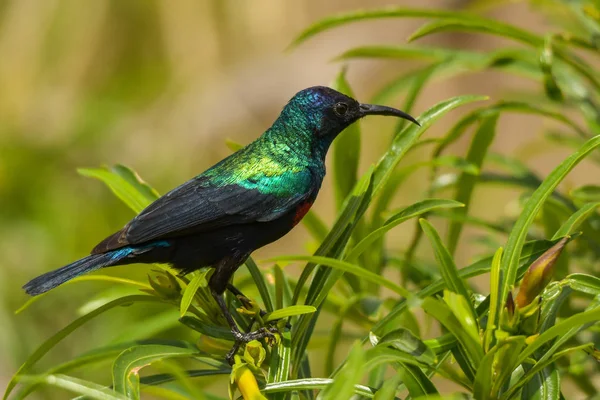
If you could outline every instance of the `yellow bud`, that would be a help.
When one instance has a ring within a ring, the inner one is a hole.
[[[157,273],[154,277],[148,274],[148,279],[151,286],[159,297],[169,300],[177,299],[181,297],[181,287],[178,281],[171,273],[167,271],[157,270],[152,271]]]
[[[260,391],[256,379],[254,375],[250,369],[246,364],[238,364],[237,361],[232,372],[233,376],[233,379],[237,386],[244,400],[268,400]]]
[[[246,344],[244,352],[244,360],[248,362],[252,366],[259,368],[266,357],[266,352],[262,345],[259,341],[254,340]]]

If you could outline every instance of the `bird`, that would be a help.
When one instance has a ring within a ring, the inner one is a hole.
[[[206,267],[214,268],[208,286],[230,328],[237,346],[253,340],[270,337],[275,330],[264,327],[252,332],[241,332],[222,297],[227,289],[239,293],[229,282],[234,273],[246,260],[253,251],[279,239],[299,223],[312,206],[320,189],[326,172],[325,161],[328,150],[335,138],[347,127],[365,116],[378,115],[399,117],[419,125],[418,121],[407,113],[387,106],[364,104],[329,87],[315,86],[299,91],[289,100],[272,126],[257,139],[190,180],[170,191],[150,204],[120,230],[106,238],[93,248],[90,255],[58,269],[36,277],[23,286],[27,294],[34,296],[44,293],[76,277],[102,268],[139,263],[166,263],[184,274]],[[231,360],[233,349],[226,357]]]

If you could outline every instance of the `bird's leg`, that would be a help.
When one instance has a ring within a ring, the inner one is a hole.
[[[240,300],[247,309],[250,309],[251,307],[249,298],[243,294],[240,290],[230,283],[228,283],[227,288],[231,293],[240,299]],[[263,317],[268,313],[261,308],[259,311],[260,316]],[[247,330],[249,331],[256,320],[254,317],[251,321],[249,326]],[[292,326],[290,322],[287,320],[285,327],[291,330]],[[278,320],[274,321],[271,321],[271,323],[276,323]]]
[[[270,327],[268,328],[262,327],[255,331],[246,333],[241,333],[228,308],[223,296],[224,291],[227,289],[229,280],[235,271],[244,261],[247,255],[242,256],[238,255],[237,257],[233,256],[223,259],[215,266],[215,270],[209,281],[209,285],[212,295],[219,306],[230,328],[235,340],[235,344],[226,356],[227,361],[231,364],[233,360],[233,357],[242,344],[255,340],[260,340],[266,338],[274,338],[274,334],[279,332],[276,327]]]
[[[220,308],[227,321],[235,340],[235,344],[231,350],[226,354],[226,360],[231,363],[235,354],[241,345],[242,344],[255,340],[260,340],[266,338],[275,338],[274,334],[279,332],[276,327],[270,327],[268,328],[262,327],[255,331],[246,333],[241,333],[226,304],[222,294],[212,291],[212,294]]]
[[[250,299],[246,296],[238,289],[233,285],[229,283],[227,285],[227,290],[228,290],[234,295],[238,297],[238,298],[241,297],[240,301],[243,303],[246,308],[250,308],[249,304],[244,301]],[[263,317],[268,313],[262,309],[260,309],[260,316]],[[292,327],[289,321],[287,321],[285,326],[286,328],[291,329]],[[254,319],[251,324],[251,326],[254,321]],[[273,321],[271,322],[275,322],[277,321]]]
[[[233,294],[235,297],[236,295],[247,309],[251,308],[250,301],[249,297],[245,296],[242,292],[229,282],[227,285],[227,290]],[[260,309],[259,312],[261,317],[265,316],[268,313],[262,309]]]

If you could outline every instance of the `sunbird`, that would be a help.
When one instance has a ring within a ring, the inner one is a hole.
[[[99,243],[88,256],[56,270],[40,275],[23,286],[24,290],[34,296],[48,291],[80,275],[106,267],[139,263],[167,263],[184,274],[206,267],[215,268],[208,285],[231,330],[238,348],[243,343],[272,336],[276,328],[264,328],[251,332],[240,332],[222,297],[227,288],[236,294],[241,293],[229,283],[234,273],[245,261],[253,251],[279,239],[297,225],[310,209],[317,196],[326,172],[325,161],[327,152],[334,139],[347,127],[367,115],[395,116],[419,124],[416,119],[404,112],[387,106],[363,104],[329,87],[315,86],[300,91],[288,102],[273,125],[256,140],[153,202],[122,228]]]

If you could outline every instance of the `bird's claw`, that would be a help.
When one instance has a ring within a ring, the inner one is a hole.
[[[253,332],[243,333],[239,331],[232,331],[234,337],[235,343],[231,350],[230,350],[226,356],[226,360],[228,361],[230,365],[233,365],[234,356],[242,345],[243,345],[254,340],[260,340],[265,339],[268,345],[274,345],[277,341],[276,335],[280,334],[279,330],[274,326],[269,327],[262,327]]]
[[[243,333],[238,331],[234,331],[233,333],[235,341],[240,344],[247,343],[254,340],[260,340],[265,338],[270,339],[274,338],[276,333],[280,333],[276,327],[262,327],[257,330],[252,332],[247,333]]]

